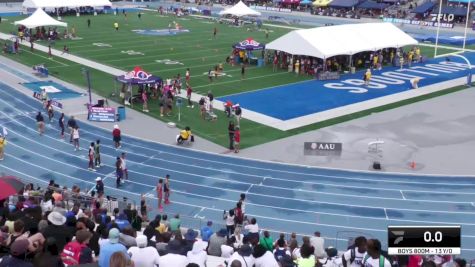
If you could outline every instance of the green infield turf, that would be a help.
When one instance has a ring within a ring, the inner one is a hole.
[[[136,13],[128,13],[128,17],[109,15],[70,17],[64,17],[64,21],[68,22],[69,31],[74,27],[77,36],[81,38],[76,40],[59,40],[52,45],[60,51],[65,44],[69,47],[70,53],[126,71],[130,70],[137,66],[141,66],[147,71],[166,79],[179,74],[184,75],[186,68],[191,70],[191,84],[195,92],[204,94],[211,89],[216,97],[311,79],[305,76],[296,76],[283,70],[273,72],[270,66],[259,68],[251,65],[247,70],[245,79],[241,80],[240,67],[223,64],[226,75],[210,83],[206,73],[217,64],[223,63],[232,50],[231,45],[250,37],[260,42],[266,43],[286,33],[288,29],[263,26],[271,32],[266,40],[265,32],[252,28],[243,27],[239,28],[192,17],[178,18],[170,16],[161,16],[154,12],[144,12],[140,20]],[[315,124],[285,132],[247,120],[241,120],[242,148],[248,147],[360,117],[376,112],[436,96],[444,93],[436,93],[421,97]],[[204,122],[200,117],[197,105],[192,109],[183,106],[179,123],[176,107],[171,117],[160,117],[156,100],[151,100],[149,115],[166,122],[173,121],[179,127],[190,126],[197,135],[226,147],[228,141],[227,132],[228,121],[223,112],[217,112],[218,120],[214,122]],[[8,57],[30,66],[35,64],[46,63],[51,75],[85,88],[87,82],[81,72],[82,65],[56,57],[49,59],[48,55],[39,51],[30,52],[27,48],[19,55],[7,55]],[[90,69],[93,91],[110,99],[116,87],[113,76],[99,70]],[[141,35],[131,30],[148,29],[159,29],[166,30],[173,21],[191,32],[174,35],[158,36]],[[0,28],[1,32],[14,32],[17,28],[9,23],[1,23]],[[421,52],[430,57],[433,53],[433,47],[421,47]],[[438,54],[453,52],[453,50],[439,48]],[[114,30],[113,23],[119,22],[119,31]],[[213,37],[213,30],[216,26],[218,32],[215,40]],[[87,28],[87,19],[91,19],[91,27]],[[463,87],[444,91],[445,94]],[[141,106],[135,106],[136,110],[141,110]],[[21,19],[12,17],[10,21]]]

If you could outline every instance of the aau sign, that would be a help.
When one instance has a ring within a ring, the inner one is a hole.
[[[305,142],[304,145],[304,155],[328,156],[340,156],[342,151],[342,143],[317,142]]]

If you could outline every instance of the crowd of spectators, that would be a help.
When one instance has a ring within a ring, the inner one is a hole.
[[[111,208],[111,199],[103,196],[103,191],[99,182],[93,190],[99,189],[100,193],[85,194],[76,185],[70,190],[60,187],[52,181],[46,190],[36,189],[29,183],[18,196],[0,201],[0,267],[59,267],[63,266],[138,267],[197,267],[225,266],[286,267],[290,266],[307,267],[321,266],[326,267],[389,267],[393,266],[426,267],[465,267],[466,261],[449,257],[436,257],[425,258],[418,256],[403,258],[393,258],[382,252],[380,240],[358,237],[343,255],[332,247],[326,247],[324,238],[316,231],[312,237],[306,236],[299,238],[294,232],[288,240],[283,233],[275,241],[269,231],[260,228],[255,218],[249,218],[245,215],[246,195],[242,194],[235,207],[223,213],[223,222],[218,222],[216,228],[211,220],[201,229],[183,229],[181,216],[177,214],[170,218],[165,214],[160,214],[149,221],[139,213],[131,203]],[[210,265],[210,260],[214,256],[214,265]]]

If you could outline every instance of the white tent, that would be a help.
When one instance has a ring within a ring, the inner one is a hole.
[[[397,48],[409,45],[414,45],[418,42],[391,23],[362,23],[360,24],[350,24],[298,30],[293,31],[273,41],[266,45],[266,49],[283,51],[293,55],[298,55],[309,56],[323,59],[338,55],[352,55],[360,52],[369,51],[375,51],[386,48]]]
[[[262,14],[261,13],[252,9],[247,6],[241,1],[238,2],[240,3],[238,3],[232,7],[227,9],[220,12],[218,13],[221,15],[231,15],[239,17],[246,16],[259,16]]]
[[[72,8],[89,6],[93,7],[97,7],[112,6],[111,2],[108,0],[66,0],[68,1],[60,0],[25,0],[22,5],[25,8],[56,8],[67,7]]]
[[[32,15],[25,19],[19,21],[15,21],[13,25],[22,25],[26,27],[27,28],[34,28],[44,26],[58,26],[67,27],[67,23],[56,20],[48,15],[47,13],[40,8],[38,8]]]

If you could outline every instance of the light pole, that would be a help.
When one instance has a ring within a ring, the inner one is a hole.
[[[87,82],[88,87],[89,101],[89,106],[92,106],[92,97],[91,88],[90,73],[88,69],[86,68],[81,68],[81,71],[83,75],[85,75]]]

